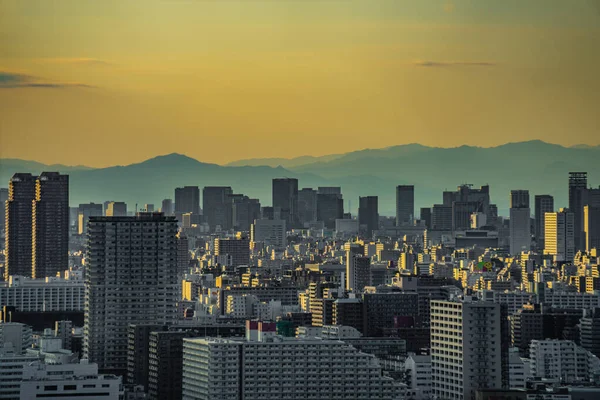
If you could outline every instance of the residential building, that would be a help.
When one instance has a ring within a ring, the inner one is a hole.
[[[558,212],[546,213],[545,218],[545,245],[544,254],[551,255],[556,262],[571,262],[574,258],[576,249],[575,242],[575,225],[574,221],[575,215],[568,209],[561,208]]]
[[[592,377],[600,372],[600,360],[590,352],[568,340],[533,340],[530,345],[531,371],[532,375],[539,378],[554,379],[558,379],[564,384],[572,384],[585,382],[589,382]]]
[[[360,255],[359,255],[349,250],[346,253],[346,290],[352,292],[359,293],[363,291],[365,286],[371,286],[371,273],[370,258]]]
[[[0,282],[0,306],[11,306],[16,308],[16,310],[27,312],[56,311],[81,311],[84,309],[85,289],[83,280],[79,279],[69,279],[54,277],[47,277],[43,279],[34,279],[21,276],[10,276],[8,281]]]

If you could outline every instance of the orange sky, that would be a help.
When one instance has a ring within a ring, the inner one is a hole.
[[[490,146],[512,141],[538,139],[561,144],[600,144],[600,78],[600,8],[595,1],[533,0],[423,1],[393,0],[295,1],[206,1],[184,0],[140,1],[7,1],[0,2],[0,158],[24,158],[43,162],[100,166],[132,163],[160,154],[179,152],[207,162],[223,163],[242,158],[318,155],[415,142],[444,147],[463,145]]]

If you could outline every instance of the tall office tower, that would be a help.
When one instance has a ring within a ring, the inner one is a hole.
[[[174,214],[174,209],[173,200],[171,199],[163,199],[162,202],[160,211],[166,216],[170,216]]]
[[[429,206],[425,208],[421,208],[420,211],[420,220],[424,222],[427,229],[431,229],[432,225],[432,210]]]
[[[5,264],[4,277],[7,282],[10,275],[18,275],[31,277],[32,271],[32,204],[35,199],[36,189],[36,178],[28,173],[18,173],[13,175],[9,183],[9,188],[8,199],[5,204],[6,228],[5,242],[6,260]]]
[[[268,219],[256,219],[251,227],[251,242],[261,242],[268,246],[272,246],[278,249],[283,249],[287,246],[286,225],[284,220],[276,219],[278,220]]]
[[[529,201],[529,192],[526,190],[511,190],[510,227],[510,254],[515,255],[519,254],[524,251],[529,251],[531,248],[531,227]]]
[[[452,230],[466,230],[470,229],[471,223],[471,214],[482,212],[479,202],[469,201],[455,201],[452,205]]]
[[[584,222],[585,248],[588,253],[594,248],[600,250],[600,207],[587,205],[584,208]]]
[[[232,220],[231,225],[233,229],[246,232],[250,230],[250,227],[254,220],[259,219],[261,215],[261,207],[258,199],[251,199],[247,196],[242,195],[240,196],[235,197],[231,197],[232,205]]]
[[[572,261],[575,255],[575,218],[574,213],[567,209],[562,208],[557,212],[545,213],[545,245],[544,254],[550,255],[554,256],[554,261],[567,262]]]
[[[358,215],[359,225],[365,236],[371,238],[373,234],[373,232],[379,229],[378,199],[377,196],[369,196],[365,197],[359,197],[359,204]]]
[[[463,203],[469,203],[467,202],[477,203],[477,205],[472,212],[483,212],[488,218],[491,217],[490,212],[490,198],[489,187],[488,185],[482,186],[478,189],[473,189],[473,185],[469,184],[463,184],[457,188],[457,192],[445,191],[443,193],[443,204],[446,206],[453,206],[454,202]]]
[[[299,217],[298,212],[298,180],[293,178],[281,178],[272,180],[272,206],[275,208],[280,210],[280,218],[286,220],[286,223],[289,228],[293,228],[298,226]]]
[[[298,209],[299,221],[302,225],[306,223],[313,222],[317,221],[317,191],[311,188],[302,188],[298,193]]]
[[[229,238],[225,239],[221,238],[215,238],[214,245],[214,251],[216,256],[222,256],[227,255],[231,257],[231,265],[235,267],[242,265],[249,265],[250,259],[250,251],[249,240],[246,238],[237,239]]]
[[[127,216],[127,204],[123,202],[117,202],[111,201],[106,205],[105,212],[105,216],[110,217],[118,217]]]
[[[84,356],[92,362],[98,363],[101,370],[121,375],[126,374],[127,366],[128,324],[168,324],[173,322],[176,318],[179,287],[177,273],[177,220],[173,217],[166,217],[160,213],[139,213],[134,217],[91,217],[88,225],[87,262],[84,279],[85,283],[84,337],[83,349]]]
[[[88,203],[90,204],[79,204],[78,211],[78,217],[77,221],[78,227],[78,234],[82,235],[86,234],[87,230],[87,223],[90,216],[103,216],[103,204]]]
[[[448,206],[439,204],[435,204],[432,209],[431,222],[431,229],[441,231],[448,231],[452,230],[452,225],[453,217],[452,206]]]
[[[475,400],[475,390],[482,388],[493,388],[497,389],[508,388],[508,341],[503,338],[503,333],[508,333],[507,312],[499,303],[466,300],[462,302],[431,300],[431,340],[432,392],[435,397],[440,399]]]
[[[396,226],[407,225],[412,225],[414,217],[414,185],[398,185],[396,188]]]
[[[343,199],[340,187],[319,187],[317,194],[317,220],[322,221],[327,229],[335,229],[335,219],[342,219],[344,215],[344,210]]]
[[[8,199],[8,188],[0,188],[0,208],[2,211],[2,215],[0,218],[0,232],[4,231],[5,227],[5,212],[6,202]]]
[[[60,174],[56,172],[44,172],[36,179],[36,197],[32,209],[33,220],[32,225],[32,277],[37,278],[56,276],[56,273],[68,269],[69,221],[69,176]]]
[[[346,290],[351,291],[355,293],[359,293],[363,291],[365,286],[371,286],[371,277],[370,258],[355,253],[351,250],[346,251],[346,252]]]
[[[175,188],[175,206],[174,213],[192,213],[200,216],[200,194],[198,186],[185,186],[184,188]]]
[[[399,386],[392,378],[382,375],[381,366],[374,356],[359,351],[352,346],[338,340],[288,338],[275,335],[275,324],[247,320],[247,340],[237,340],[218,338],[196,339],[183,339],[183,400],[270,400],[293,399],[338,399],[369,400],[376,399],[389,400],[402,398]]]
[[[222,230],[229,230],[229,225],[228,227],[231,209],[231,202],[229,198],[233,194],[232,187],[203,187],[203,197],[202,201],[203,207],[203,213],[205,220],[209,225],[211,231],[216,231],[218,226]],[[176,211],[177,209],[177,199],[176,201]]]
[[[575,251],[582,250],[585,248],[583,229],[583,208],[586,204],[587,180],[587,172],[569,172],[569,210],[574,214]]]
[[[544,249],[545,227],[545,214],[549,212],[554,212],[554,200],[553,196],[549,195],[535,195],[535,234],[537,249],[542,250]]]

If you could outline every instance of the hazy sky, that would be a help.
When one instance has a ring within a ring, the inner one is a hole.
[[[242,158],[318,155],[415,142],[446,147],[465,144],[487,146],[535,138],[566,145],[600,143],[600,0],[332,0],[181,0],[144,1],[96,0],[0,0],[0,157],[34,159],[41,162],[103,166],[140,161],[159,154],[179,152],[207,162],[222,163]]]

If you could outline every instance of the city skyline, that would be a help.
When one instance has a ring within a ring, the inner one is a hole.
[[[200,2],[158,1],[105,4],[64,1],[49,6],[43,1],[1,2],[0,15],[5,16],[0,31],[0,106],[6,111],[0,133],[0,156],[93,166],[126,164],[158,154],[184,152],[202,161],[222,163],[250,157],[317,155],[356,150],[356,142],[376,136],[376,147],[416,142],[446,147],[465,144],[487,146],[535,138],[565,145],[598,144],[596,105],[600,101],[597,74],[600,58],[595,50],[600,46],[597,3],[552,1],[505,2],[460,0],[411,2],[393,0],[333,2]],[[94,147],[95,151],[70,151],[74,144]]]

